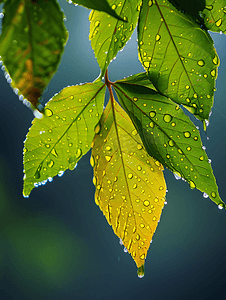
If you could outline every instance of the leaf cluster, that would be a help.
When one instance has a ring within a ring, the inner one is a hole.
[[[4,4],[4,15],[0,40],[0,53],[6,78],[14,90],[33,111],[36,117],[33,121],[24,144],[24,183],[23,196],[28,197],[33,188],[52,180],[55,175],[61,176],[67,169],[73,170],[82,156],[92,148],[90,162],[94,172],[93,182],[96,187],[95,201],[119,238],[136,263],[139,277],[144,276],[144,262],[165,202],[166,186],[162,170],[164,166],[174,173],[177,179],[181,178],[189,184],[191,189],[197,188],[221,208],[225,208],[225,203],[221,200],[211,165],[201,141],[200,133],[186,113],[186,109],[203,123],[204,131],[209,123],[209,118],[213,104],[219,59],[208,31],[225,32],[226,1],[137,0],[93,1],[87,0],[67,1],[92,9],[89,18],[91,44],[100,68],[100,76],[93,82],[64,88],[42,107],[39,99],[58,67],[68,36],[63,20],[64,16],[56,0],[50,1],[7,0]],[[146,71],[112,83],[108,77],[108,66],[129,40],[137,25],[138,39],[138,58]],[[110,94],[108,104],[104,107],[106,87]]]

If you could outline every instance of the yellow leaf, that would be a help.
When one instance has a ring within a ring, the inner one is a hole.
[[[161,164],[148,155],[134,126],[125,111],[112,99],[108,104],[97,127],[98,127],[97,134],[93,142],[93,148],[91,158],[91,164],[94,168],[94,176],[93,181],[96,186],[95,201],[105,216],[108,222],[112,227],[115,233],[122,241],[136,263],[137,267],[143,270],[144,263],[151,241],[159,220],[165,200],[166,186],[162,170],[164,169]],[[138,274],[140,278],[143,274]]]

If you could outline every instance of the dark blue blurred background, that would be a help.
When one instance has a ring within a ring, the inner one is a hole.
[[[167,204],[165,208],[146,261],[146,274],[142,280],[137,277],[135,264],[129,254],[125,254],[122,247],[94,201],[94,188],[92,184],[92,170],[89,164],[90,152],[81,160],[74,171],[66,171],[62,178],[54,178],[53,182],[33,190],[29,198],[22,198],[22,184],[23,172],[22,157],[23,141],[33,118],[32,112],[21,103],[6,81],[1,70],[0,75],[1,94],[0,99],[0,271],[0,300],[20,299],[45,300],[96,299],[150,299],[154,300],[167,299],[224,299],[226,278],[226,264],[225,260],[226,242],[226,213],[218,208],[209,198],[205,199],[199,191],[190,190],[188,184],[181,181],[177,181],[169,171],[164,171],[168,187]],[[88,39],[89,26],[87,9],[70,5],[63,1],[59,1],[67,17],[66,25],[70,35],[58,72],[53,78],[43,97],[45,102],[65,86],[92,81],[99,75],[99,69]],[[217,91],[215,95],[215,103],[206,136],[202,131],[203,143],[206,147],[208,156],[212,159],[212,165],[222,198],[226,200],[225,175],[226,159],[225,155],[226,139],[226,59],[225,55],[226,39],[225,35],[213,34],[214,42],[221,60],[217,82]],[[137,57],[136,32],[131,40],[108,68],[111,81],[144,71]],[[195,122],[201,128],[201,122]]]

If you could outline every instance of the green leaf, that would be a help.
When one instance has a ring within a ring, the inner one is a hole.
[[[17,88],[21,94],[35,106],[37,106],[38,100],[44,90],[57,69],[68,35],[63,22],[63,14],[60,9],[59,5],[55,0],[51,1],[44,1],[10,0],[4,6],[5,15],[4,13],[2,34],[0,38],[0,53],[4,64],[11,78],[12,82],[11,84],[13,88]]]
[[[61,173],[67,169],[74,169],[78,161],[90,148],[95,133],[94,129],[100,118],[103,109],[105,86],[102,82],[98,82],[64,88],[60,93],[55,95],[46,105],[44,111],[44,116],[40,119],[34,119],[33,124],[28,133],[25,141],[24,154],[24,186],[23,195],[28,196],[33,188],[40,183],[42,183],[56,175]]]
[[[146,72],[141,73],[135,74],[134,75],[127,77],[121,80],[116,81],[119,82],[125,82],[131,84],[136,84],[138,85],[147,87],[156,90],[154,86],[148,78]]]
[[[191,16],[195,19],[199,21],[201,21],[200,12],[201,11],[205,8],[205,1],[207,0],[169,0],[177,9],[185,13],[185,14],[189,14]]]
[[[218,205],[225,207],[219,195],[215,178],[207,156],[202,144],[199,132],[187,115],[186,116],[181,108],[168,98],[151,89],[134,84],[120,83],[114,84],[120,103],[129,115],[133,122],[143,142],[148,153],[177,175],[189,182],[191,189],[196,188],[205,193]]]
[[[105,216],[108,222],[112,227],[116,235],[120,238],[139,268],[138,275],[141,276],[144,274],[144,262],[154,233],[158,224],[164,203],[165,199],[166,187],[161,164],[148,155],[134,126],[128,116],[116,102],[113,100],[108,102],[98,126],[99,130],[94,140],[92,154],[90,162],[94,169],[94,176],[93,181],[96,187],[95,197],[95,201]]]
[[[206,5],[203,11],[202,10],[202,15],[204,19],[204,23],[207,29],[216,32],[221,32],[225,33],[226,31],[226,1],[224,0],[217,0],[219,1],[211,0],[206,0]]]
[[[119,50],[123,48],[131,36],[137,24],[140,7],[141,0],[110,0],[111,7],[120,15],[124,15],[124,20],[129,21],[127,22],[119,21],[104,13],[96,11],[92,11],[89,18],[90,22],[90,35],[91,45],[93,49],[99,65],[102,71],[100,76],[103,77],[108,66],[112,60],[117,54]]]
[[[72,3],[81,5],[89,9],[97,10],[98,11],[104,12],[119,20],[121,20],[125,22],[125,20],[117,14],[115,10],[110,6],[107,0],[72,0],[72,1],[73,2]],[[71,1],[67,0],[69,2],[71,2]]]
[[[214,86],[217,75],[217,68],[219,64],[219,59],[213,46],[213,42],[209,34],[201,29],[195,22],[187,16],[176,10],[176,8],[166,0],[156,0],[154,1],[144,0],[141,10],[138,28],[139,56],[142,63],[148,74],[149,78],[159,92],[169,97],[178,104],[182,104],[191,108],[194,115],[201,120],[209,119],[209,115],[213,102]]]

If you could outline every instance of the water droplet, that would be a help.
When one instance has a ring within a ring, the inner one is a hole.
[[[200,60],[196,63],[200,66],[203,67],[205,64],[204,60]]]
[[[218,63],[218,58],[216,54],[215,57],[213,58],[213,62],[216,66]]]
[[[79,156],[80,158],[82,154],[82,150],[79,148],[78,148],[75,155],[78,160]]]
[[[169,144],[170,147],[173,147],[174,145],[174,141],[173,140],[169,140],[168,144]]]
[[[148,2],[148,6],[151,7],[153,4],[153,0],[151,0]]]
[[[114,10],[115,10],[117,6],[114,4],[113,4],[111,8]]]
[[[94,130],[96,134],[99,134],[101,127],[99,123],[98,123],[95,128]]]
[[[138,268],[137,273],[137,274],[139,278],[143,278],[145,273],[144,269],[144,265],[142,265],[142,266]],[[151,2],[153,1],[148,1]],[[134,255],[133,257],[135,257]]]
[[[202,161],[204,160],[204,156],[203,155],[199,157],[199,160]]]
[[[204,192],[203,195],[204,198],[208,198],[209,197],[207,193]]]
[[[155,111],[151,111],[149,114],[151,118],[154,118],[156,116],[156,112]]]
[[[137,144],[137,149],[140,150],[144,147],[140,144]]]
[[[158,34],[157,33],[155,40],[158,41],[161,39],[161,36]]]
[[[58,157],[58,155],[55,149],[53,148],[51,151],[51,153],[53,156]]]
[[[185,88],[188,89],[191,87],[188,85],[186,85]]]
[[[146,226],[142,223],[139,224],[141,228],[144,228]]]
[[[133,178],[133,174],[131,173],[129,173],[128,176],[129,179],[132,179]]]
[[[109,162],[111,160],[111,156],[105,156],[105,159]]]
[[[95,161],[93,155],[91,155],[90,160],[90,164],[93,168],[95,165]]]
[[[113,149],[109,146],[107,146],[104,148],[108,151],[112,150]]]
[[[212,77],[215,77],[216,73],[215,69],[213,69],[210,73]]]
[[[165,114],[163,118],[163,120],[167,123],[168,123],[172,120],[172,116],[168,114]]]
[[[215,22],[217,23],[215,23],[217,27],[221,26],[222,22],[222,18],[220,18],[220,19]]]
[[[146,199],[143,203],[145,207],[146,205],[146,207],[150,205],[150,202],[147,200]]]
[[[196,188],[196,186],[194,182],[192,181],[190,181],[190,188],[192,189]]]
[[[181,175],[180,174],[175,172],[174,175],[174,176],[176,180],[180,180],[181,179]]]
[[[136,101],[139,99],[137,97],[133,97],[133,101],[137,102]]]
[[[59,171],[58,175],[59,177],[63,176],[64,172],[65,171]]]
[[[54,164],[54,161],[52,160],[50,160],[47,164],[48,167],[52,168]]]
[[[52,110],[48,108],[45,108],[44,110],[44,114],[49,117],[51,117],[53,114]]]
[[[185,149],[187,149],[187,151],[191,151],[191,147],[189,146]]]
[[[191,135],[191,133],[187,131],[183,133],[185,138],[189,138]]]
[[[224,208],[224,204],[219,204],[218,207],[218,209],[223,209]]]
[[[211,196],[212,198],[216,198],[216,194],[213,190],[213,192],[211,192]]]
[[[132,132],[132,135],[135,135],[133,136],[137,135],[137,130],[135,128]]]

